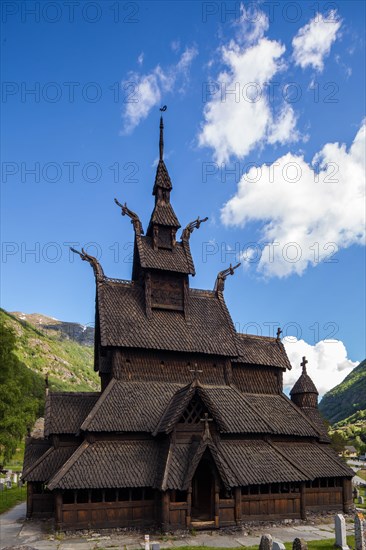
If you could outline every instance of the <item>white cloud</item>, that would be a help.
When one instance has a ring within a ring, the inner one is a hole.
[[[313,346],[302,340],[297,340],[294,338],[284,338],[283,342],[291,364],[293,368],[284,374],[284,390],[290,390],[301,374],[302,370],[300,363],[304,355],[308,361],[307,368],[307,372],[313,381],[318,390],[320,396],[340,383],[352,370],[358,363],[350,360],[347,356],[347,351],[342,341],[336,340],[322,340]]]
[[[237,29],[236,36],[237,43],[249,45],[256,43],[262,38],[269,27],[269,21],[268,16],[252,3],[245,7],[243,3],[240,6],[240,18],[234,20],[233,26]]]
[[[243,227],[250,221],[263,222],[260,232],[260,242],[262,250],[259,261],[255,263],[248,253],[243,257],[243,261],[251,261],[260,273],[267,277],[285,277],[295,273],[301,275],[309,265],[315,265],[322,261],[337,261],[337,257],[332,257],[332,253],[355,244],[365,244],[365,224],[364,215],[365,187],[365,124],[363,123],[348,151],[344,144],[328,143],[315,155],[311,164],[306,163],[302,156],[289,153],[276,160],[273,164],[253,167],[242,176],[235,195],[221,209],[221,221],[226,225],[238,225]]]
[[[195,47],[185,48],[185,50],[176,64],[165,69],[158,65],[148,74],[140,74],[136,72],[129,73],[128,78],[122,82],[122,88],[125,92],[125,99],[124,110],[122,114],[124,125],[124,133],[130,133],[141,121],[147,117],[151,109],[161,103],[164,94],[172,93],[179,84],[179,91],[183,92],[189,79],[189,70],[193,59],[197,56],[198,52]],[[140,54],[139,60],[143,61],[143,54]]]
[[[329,55],[332,44],[336,40],[338,32],[341,26],[341,21],[337,15],[336,11],[332,9],[326,17],[318,13],[315,16],[310,22],[300,29],[292,41],[293,53],[295,64],[301,66],[301,68],[311,67],[320,72],[323,71],[325,57]]]
[[[262,36],[268,27],[268,19],[264,16],[258,18],[248,31],[247,17],[236,33],[236,38],[220,49],[221,61],[225,69],[218,74],[214,82],[208,82],[204,91],[204,118],[198,138],[199,145],[214,149],[214,158],[219,163],[227,161],[233,155],[243,159],[258,144],[278,142],[282,144],[299,138],[296,128],[296,117],[292,108],[284,103],[280,106],[280,114],[276,115],[268,97],[268,85],[276,74],[284,69],[283,55],[286,47],[279,42]]]

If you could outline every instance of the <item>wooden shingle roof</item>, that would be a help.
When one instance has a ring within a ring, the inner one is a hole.
[[[56,448],[53,446],[48,449],[39,459],[31,464],[27,468],[23,470],[23,475],[22,479],[29,482],[40,482],[45,483],[56,473],[77,449],[77,445],[69,445],[65,446],[63,445]]]
[[[127,432],[170,433],[191,400],[197,395],[215,421],[220,432],[225,433],[294,435],[309,437],[319,437],[319,429],[284,395],[243,394],[234,386],[203,385],[195,382],[185,386],[171,383],[129,381],[112,379],[108,386],[80,426],[82,430],[97,432]]]
[[[167,270],[167,271],[194,275],[195,273],[193,263],[190,252],[189,246],[184,246],[183,243],[177,242],[172,250],[166,249],[161,249],[154,250],[152,246],[152,239],[148,236],[137,236],[136,241],[141,267],[151,269]]]
[[[318,391],[314,383],[306,371],[302,373],[297,381],[294,385],[290,392],[290,396],[291,395],[306,393],[314,393],[318,395]]]
[[[50,392],[47,397],[45,407],[45,438],[52,434],[75,434],[79,430],[82,423],[101,395],[100,392]]]
[[[156,202],[155,206],[151,216],[150,223],[154,223],[165,226],[173,227],[177,229],[181,227],[180,223],[178,219],[170,202]]]
[[[112,379],[98,401],[83,422],[80,429],[95,432],[119,432],[123,431],[153,432],[172,396],[180,388],[178,384],[151,382],[131,382]]]
[[[141,487],[154,487],[159,455],[159,446],[157,442],[145,440],[139,441],[120,441],[97,441],[93,443],[84,442],[75,452],[50,481],[47,488],[51,489],[104,488]]]
[[[148,440],[130,441],[97,441],[93,443],[84,442],[80,446],[50,480],[48,484],[48,489],[108,488],[139,487],[155,487],[163,490],[170,489],[186,490],[204,453],[210,453],[225,485],[229,487],[256,485],[283,482],[297,482],[332,476],[337,477],[352,477],[353,471],[349,468],[325,445],[307,442],[272,442],[259,439],[223,440],[213,441],[210,437],[189,443],[172,443],[164,457],[164,467],[159,463],[162,457],[161,446],[157,441]]]
[[[308,479],[312,479],[326,477],[341,477],[346,476],[353,477],[354,473],[352,469],[347,466],[336,454],[329,445],[311,443],[303,441],[294,443],[290,442],[279,442],[273,443],[274,448],[280,452],[288,461],[305,474]]]
[[[236,356],[237,352],[233,329],[229,323],[224,305],[214,292],[193,290],[189,290],[189,322],[180,311],[152,310],[151,320],[146,317],[144,289],[136,283],[119,282],[107,279],[97,284],[97,300],[100,323],[101,346],[127,347],[175,351],[194,352],[227,356]]]
[[[236,340],[238,352],[238,357],[233,360],[235,362],[249,364],[259,364],[265,366],[275,366],[289,370],[292,368],[287,356],[286,352],[282,343],[275,338],[270,337],[245,334],[236,334]]]
[[[24,457],[23,466],[23,474],[32,466],[48,451],[51,446],[51,442],[47,440],[37,438],[27,437],[26,440]]]

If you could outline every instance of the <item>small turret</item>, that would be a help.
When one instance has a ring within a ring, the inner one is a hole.
[[[318,392],[316,387],[308,374],[307,375],[306,365],[308,362],[304,356],[300,365],[302,366],[302,373],[290,392],[291,399],[298,407],[303,408],[318,408]]]

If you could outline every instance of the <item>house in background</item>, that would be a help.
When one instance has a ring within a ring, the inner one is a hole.
[[[154,207],[145,235],[139,217],[124,204],[121,213],[130,218],[135,235],[132,277],[129,281],[107,278],[97,260],[83,251],[78,254],[93,267],[96,285],[95,348],[94,368],[100,374],[101,390],[93,393],[49,392],[46,403],[44,439],[27,438],[23,477],[28,483],[27,516],[33,517],[54,515],[58,526],[65,529],[160,525],[165,529],[227,526],[250,520],[268,520],[286,518],[305,518],[308,511],[347,511],[352,502],[351,471],[333,451],[317,406],[318,392],[308,374],[304,357],[302,374],[292,389],[290,400],[283,392],[283,373],[291,367],[278,331],[277,339],[237,333],[224,299],[225,280],[236,269],[231,266],[218,274],[213,291],[190,288],[190,277],[196,273],[189,246],[192,234],[205,220],[198,219],[187,225],[178,239],[180,224],[170,201],[172,185],[163,157],[163,123],[161,119],[158,165],[153,189]]]
[[[345,446],[342,454],[344,457],[351,458],[357,458],[358,456],[358,454],[356,448],[353,446]]]

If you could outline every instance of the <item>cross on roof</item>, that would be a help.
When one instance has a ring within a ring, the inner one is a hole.
[[[277,341],[280,341],[280,336],[282,332],[281,328],[279,327],[278,326],[276,337]]]
[[[202,370],[198,369],[198,366],[196,362],[194,365],[194,369],[189,369],[191,370],[189,371],[194,373],[194,380],[198,381],[198,375],[203,372]]]
[[[200,422],[205,422],[203,438],[210,437],[209,422],[213,422],[213,419],[208,417],[209,416],[207,412],[205,413],[204,414],[204,418],[202,418],[201,417]]]
[[[300,364],[301,367],[302,365],[303,374],[306,374],[306,363],[307,365],[308,361],[305,356],[303,356],[302,361]]]

